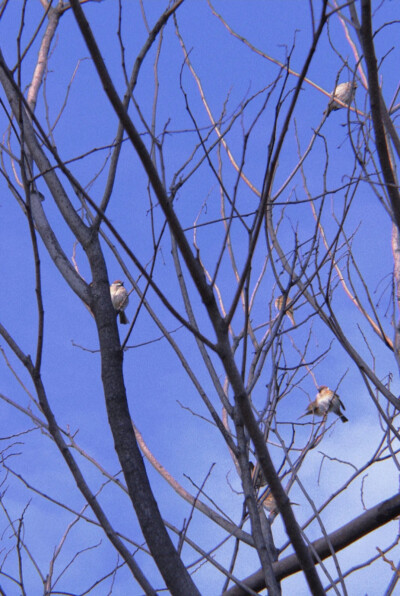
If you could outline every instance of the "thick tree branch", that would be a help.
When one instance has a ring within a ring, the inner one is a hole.
[[[122,468],[131,500],[135,509],[142,531],[150,550],[170,592],[174,595],[186,594],[190,596],[198,596],[199,593],[177,552],[167,531],[149,483],[142,456],[138,447],[131,421],[123,374],[123,358],[115,314],[111,302],[105,262],[98,237],[93,237],[87,251],[93,278],[92,290],[93,300],[93,309],[99,337],[101,356],[101,372],[108,417],[114,440],[116,449]]]
[[[64,219],[82,245],[85,246],[90,239],[90,231],[85,225],[75,210],[47,157],[37,141],[36,135],[30,118],[24,104],[24,99],[9,70],[5,62],[2,52],[0,51],[0,82],[5,92],[10,105],[23,134],[23,140],[29,152],[30,156],[35,162],[45,181]],[[32,172],[26,174],[28,184],[33,176]]]
[[[212,289],[207,283],[204,272],[198,259],[196,259],[191,249],[168,196],[149,153],[117,93],[105,64],[90,27],[78,0],[72,0],[71,5],[76,19],[89,50],[106,94],[118,117],[122,123],[140,159],[166,218],[194,282],[207,309],[212,312],[219,318],[219,310]]]
[[[135,148],[148,176],[182,254],[193,280],[206,307],[218,339],[219,353],[234,391],[237,402],[255,446],[260,464],[271,487],[274,496],[282,509],[286,529],[302,562],[303,568],[313,594],[325,594],[316,572],[311,556],[304,542],[290,506],[287,496],[280,483],[261,433],[256,422],[239,372],[236,366],[229,344],[225,323],[222,319],[212,289],[207,283],[200,262],[194,257],[175,212],[148,152],[131,120],[126,112],[113,84],[89,25],[78,1],[72,0],[71,4],[77,21],[90,52],[106,93]],[[325,1],[320,26],[314,40],[313,49],[325,22]],[[283,128],[284,132],[280,138],[275,155],[277,160],[282,145],[284,134],[287,129],[287,120]],[[268,197],[267,189],[270,178],[267,173],[262,196]],[[310,51],[308,65],[314,51]],[[272,177],[275,168],[270,170]]]
[[[312,546],[320,559],[323,560],[331,556],[331,546],[337,552],[359,540],[371,532],[391,521],[400,514],[400,495],[396,495],[391,498],[382,502],[368,510],[347,524],[335,531],[329,534],[327,538],[321,538],[313,542]],[[291,555],[273,564],[274,571],[279,579],[282,579],[300,571],[301,567],[297,559],[296,555]],[[263,574],[261,570],[253,574],[243,581],[248,587],[257,592],[265,589],[265,583],[263,583]],[[236,585],[225,592],[222,596],[246,596],[246,591]]]
[[[133,556],[114,530],[95,496],[90,489],[82,473],[65,441],[51,408],[41,377],[40,373],[34,366],[29,356],[24,353],[18,345],[12,338],[4,327],[0,323],[0,334],[7,343],[16,356],[27,369],[31,377],[35,387],[41,409],[48,422],[48,430],[55,442],[67,465],[79,489],[95,515],[106,535],[124,560],[135,578],[148,596],[157,596],[157,592],[152,587],[135,561]]]
[[[84,247],[90,263],[93,278],[92,295],[93,299],[92,308],[98,331],[101,354],[102,378],[108,414],[117,452],[123,469],[129,493],[146,541],[171,593],[198,596],[198,591],[176,551],[165,527],[147,477],[143,461],[130,421],[130,417],[123,377],[122,364],[123,360],[115,313],[111,303],[107,270],[98,237],[86,227],[76,212],[42,149],[37,142],[36,136],[22,98],[0,52],[0,81],[23,132],[23,138],[30,156],[34,159],[48,186],[67,224]]]
[[[383,102],[380,91],[378,77],[377,61],[374,48],[373,39],[371,15],[371,4],[370,0],[362,0],[362,21],[360,29],[365,61],[367,66],[369,94],[371,107],[371,113],[374,129],[376,146],[382,171],[384,178],[387,192],[390,199],[394,219],[399,230],[400,230],[400,196],[396,179],[391,163],[382,115],[382,109],[381,102]]]
[[[61,16],[64,10],[62,3],[58,3],[58,5],[54,7],[49,6],[47,10],[48,21],[45,33],[42,39],[34,72],[27,96],[27,102],[32,112],[35,112],[38,93],[42,82],[44,73],[48,63],[48,57],[51,43],[53,39]]]
[[[30,194],[30,203],[32,215],[35,226],[38,231],[45,246],[51,258],[63,277],[72,289],[81,299],[85,304],[90,305],[90,293],[88,285],[79,275],[71,264],[59,243],[57,238],[52,229],[43,210],[42,203],[43,198],[39,193],[32,191]]]

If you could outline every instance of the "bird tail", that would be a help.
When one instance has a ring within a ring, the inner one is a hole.
[[[331,102],[329,103],[327,108],[325,112],[326,113],[326,117],[328,117],[331,112],[340,109],[341,106],[333,101],[331,99]]]
[[[342,413],[340,416],[341,421],[344,423],[348,422],[348,420]]]
[[[296,325],[292,310],[291,309],[287,311],[286,314],[290,320],[293,326],[295,326]]]
[[[119,314],[119,319],[121,324],[128,324],[129,322],[129,321],[124,311],[120,311]]]
[[[304,413],[299,417],[298,416],[298,420],[312,413],[307,411]]]

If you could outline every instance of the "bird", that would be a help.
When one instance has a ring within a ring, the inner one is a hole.
[[[330,412],[334,412],[340,418],[343,423],[348,422],[348,420],[341,411],[341,405],[344,410],[345,407],[339,396],[327,387],[323,385],[318,388],[318,392],[315,400],[308,405],[305,413],[299,418],[301,418],[307,415],[326,416]]]
[[[278,513],[279,511],[277,506],[276,501],[271,492],[270,492],[266,494],[266,495],[262,500],[262,504],[267,511],[272,515]]]
[[[123,284],[122,280],[116,280],[111,284],[110,289],[111,298],[113,306],[119,315],[119,319],[121,324],[128,324],[128,319],[124,311],[125,311],[129,301],[128,293]]]
[[[357,87],[357,83],[350,81],[351,82],[340,83],[335,89],[330,100],[326,111],[328,116],[332,111],[336,111],[344,106],[336,101],[337,99],[347,106],[351,104]]]
[[[263,493],[259,501],[260,505],[261,505],[272,515],[277,514],[279,511],[276,501],[272,494],[270,489],[268,487]],[[253,462],[250,461],[249,463],[251,475],[254,487],[256,491],[268,484],[267,480],[262,470],[259,466],[255,466]],[[294,503],[290,500],[290,505],[298,505],[298,503]]]
[[[295,326],[295,322],[293,314],[293,308],[291,307],[292,301],[286,298],[285,313],[287,315],[291,322],[293,326]],[[278,310],[282,310],[282,309],[284,305],[284,297],[281,295],[276,298],[275,302],[275,306]]]
[[[262,504],[265,509],[272,515],[278,514],[279,513],[279,509],[277,505],[276,501],[271,492],[267,492],[265,497],[262,497]],[[300,504],[290,501],[289,502],[292,507],[293,505],[297,506]]]
[[[259,465],[255,466],[253,462],[250,461],[249,463],[251,475],[254,487],[257,490],[262,487],[267,485],[267,481],[263,472]],[[260,502],[269,513],[273,514],[278,512],[276,502],[270,490],[265,493]]]
[[[267,481],[264,474],[262,470],[259,466],[254,466],[253,462],[249,462],[250,467],[250,471],[255,489],[257,490],[263,486],[267,485]]]

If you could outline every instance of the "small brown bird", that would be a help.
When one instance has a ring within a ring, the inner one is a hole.
[[[327,117],[331,111],[335,111],[345,106],[335,101],[338,100],[347,106],[351,105],[357,86],[357,82],[346,82],[340,84],[336,87],[330,100],[328,105],[327,112]]]
[[[300,418],[309,415],[322,416],[326,417],[329,412],[333,412],[338,416],[339,416],[343,423],[347,422],[348,420],[341,411],[341,405],[345,410],[345,407],[338,395],[331,390],[326,386],[320,386],[315,400],[308,405],[305,413]]]
[[[273,493],[269,492],[262,501],[262,504],[267,511],[272,514],[278,513],[279,512],[275,499],[272,494]]]
[[[276,502],[275,499],[270,491],[266,493],[266,494],[262,500],[262,504],[265,509],[272,515],[278,514],[279,510]],[[293,505],[297,506],[300,504],[290,501],[290,505],[293,506]]]
[[[259,466],[254,466],[253,462],[249,462],[250,470],[253,482],[253,484],[256,490],[267,484],[267,481],[262,470]]]
[[[120,324],[128,324],[128,319],[126,316],[124,311],[128,305],[129,299],[127,291],[124,286],[122,281],[116,280],[111,284],[110,289],[111,298],[114,309],[119,313]]]
[[[287,298],[286,303],[285,310],[285,314],[287,315],[291,322],[293,326],[295,326],[295,322],[293,314],[293,310],[291,306],[292,302],[291,300]],[[284,299],[282,295],[281,295],[276,298],[275,302],[275,306],[278,310],[282,310],[284,303]]]

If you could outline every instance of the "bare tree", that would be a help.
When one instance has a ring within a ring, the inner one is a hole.
[[[10,43],[0,49],[3,127],[1,156],[5,291],[0,326],[3,369],[2,498],[3,525],[0,593],[14,586],[22,593],[66,594],[168,592],[175,595],[281,593],[347,594],[378,577],[382,593],[393,594],[399,579],[398,517],[400,513],[398,420],[400,199],[396,170],[400,147],[396,124],[399,86],[395,76],[398,45],[389,37],[399,24],[391,20],[388,1],[371,14],[371,2],[312,2],[297,9],[300,22],[287,26],[282,3],[211,3],[168,2],[155,4],[41,0],[36,3],[1,3],[0,18]],[[130,296],[123,306],[130,321],[121,327],[110,297],[110,283],[122,278]],[[280,43],[264,43],[265,30]]]

